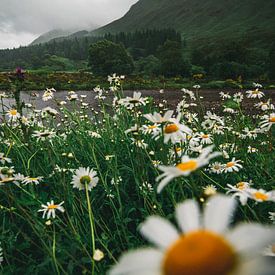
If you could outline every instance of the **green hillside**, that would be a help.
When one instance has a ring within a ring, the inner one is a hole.
[[[268,44],[275,36],[275,0],[207,0],[140,0],[133,6],[125,16],[91,33],[92,34],[101,34],[109,32],[113,33],[133,31],[137,29],[156,28],[174,28],[182,33],[185,37],[197,40],[206,38],[217,39],[223,38],[232,39],[240,37],[248,38],[263,42],[265,40]]]

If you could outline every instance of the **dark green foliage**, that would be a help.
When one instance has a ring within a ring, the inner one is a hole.
[[[136,67],[135,73],[138,74],[146,76],[150,76],[159,75],[161,67],[161,63],[160,60],[153,55],[151,55],[145,58],[140,58],[135,64],[135,69]]]
[[[188,61],[184,60],[182,53],[182,47],[180,42],[167,40],[158,50],[158,56],[160,60],[161,64],[161,73],[166,76],[174,76],[181,75],[188,76],[190,71],[190,65]]]
[[[123,46],[123,45],[112,42],[107,40],[103,40],[98,42],[91,45],[89,51],[89,65],[93,73],[100,75],[106,75],[114,73],[123,74],[127,74],[127,75],[131,74],[134,68],[132,57],[131,57]]]
[[[270,51],[269,56],[268,67],[269,77],[274,80],[275,78],[275,43],[274,43]]]

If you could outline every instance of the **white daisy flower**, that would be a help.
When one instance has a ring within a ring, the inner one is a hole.
[[[199,132],[199,136],[201,143],[202,144],[212,144],[213,142],[213,138],[211,134],[206,134],[201,132],[200,134]]]
[[[248,98],[259,98],[259,99],[263,97],[264,95],[264,93],[262,92],[257,88],[258,89],[246,91],[247,97]]]
[[[37,130],[32,134],[32,138],[33,137],[37,138],[37,141],[45,141],[46,139],[50,139],[56,136],[56,133],[55,132],[50,130],[38,131]]]
[[[274,105],[272,104],[270,98],[267,102],[263,102],[257,103],[254,105],[255,107],[261,109],[262,111],[273,110],[275,109]]]
[[[3,255],[2,248],[0,245],[0,265],[1,265],[4,259],[3,260]],[[1,242],[0,244],[1,246]]]
[[[25,177],[22,182],[22,183],[26,185],[29,184],[33,183],[37,185],[40,183],[43,178],[44,177]]]
[[[196,100],[196,98],[194,92],[190,90],[183,88],[182,87],[181,91],[189,96],[191,100]]]
[[[159,166],[158,169],[165,173],[159,175],[156,179],[157,181],[161,180],[158,186],[157,191],[159,194],[165,186],[173,179],[180,176],[187,176],[192,172],[203,166],[207,165],[211,159],[216,157],[220,155],[220,153],[216,152],[211,153],[213,149],[213,145],[208,147],[204,148],[198,158],[191,158],[187,155],[182,156],[181,161],[181,163],[180,163],[175,166]]]
[[[231,97],[232,96],[228,93],[220,92],[220,94],[219,92],[220,96],[223,100],[226,99],[230,99]]]
[[[209,172],[212,173],[217,174],[221,174],[223,170],[224,166],[221,162],[215,162],[210,164],[209,165]]]
[[[249,196],[249,198],[254,200],[258,202],[263,202],[270,201],[275,202],[275,190],[271,191],[266,191],[262,189],[248,189],[247,192]]]
[[[6,113],[9,118],[9,120],[13,122],[20,118],[20,113],[15,109],[11,109],[6,112]]]
[[[240,164],[241,160],[235,160],[235,158],[234,158],[229,162],[228,162],[224,165],[223,172],[227,173],[230,172],[237,172],[244,167]]]
[[[12,161],[10,158],[6,157],[5,157],[4,153],[0,153],[0,163],[3,164],[7,163],[11,163]]]
[[[47,101],[54,98],[54,92],[55,92],[57,91],[53,88],[49,89],[47,88],[42,97],[43,102],[44,101]]]
[[[192,130],[188,127],[184,125],[179,122],[179,118],[171,118],[169,123],[166,124],[163,131],[164,135],[164,143],[168,143],[171,140],[172,143],[174,144],[178,142],[186,140],[187,136],[192,134]]]
[[[238,197],[242,205],[246,205],[249,197],[249,195],[247,191],[250,188],[251,182],[240,182],[233,186],[229,184],[226,185],[230,188],[225,188],[228,190],[227,193],[227,194],[231,194],[233,193],[232,197]]]
[[[176,216],[181,232],[168,221],[161,217],[155,216],[149,217],[141,226],[140,230],[142,235],[149,241],[154,244],[155,248],[144,248],[129,252],[123,255],[115,266],[109,272],[110,275],[184,275],[228,274],[241,275],[247,274],[251,275],[268,274],[272,274],[273,264],[271,263],[262,264],[261,251],[263,248],[275,239],[275,230],[255,223],[237,225],[234,229],[228,229],[232,217],[232,213],[235,209],[235,204],[234,199],[219,195],[212,197],[206,205],[204,213],[200,213],[199,205],[194,200],[188,200],[183,203],[178,205],[176,209]]]
[[[85,168],[81,167],[76,170],[74,175],[73,176],[71,184],[73,185],[73,188],[76,188],[80,190],[85,190],[86,185],[89,191],[96,186],[99,180],[97,176],[97,172],[90,168]]]
[[[141,92],[134,92],[133,95],[133,97],[127,97],[120,100],[119,99],[119,103],[129,109],[133,109],[135,107],[143,105],[144,107],[146,104],[146,102],[147,98],[143,98]]]
[[[150,121],[155,124],[160,124],[168,122],[172,118],[173,114],[173,112],[172,110],[168,110],[163,116],[159,113],[155,112],[152,114],[145,114],[144,117]]]
[[[65,210],[63,206],[61,205],[65,202],[63,201],[58,204],[54,204],[54,202],[52,199],[51,202],[47,202],[47,205],[43,204],[41,206],[42,208],[37,211],[39,212],[43,212],[43,214],[42,218],[46,218],[45,217],[47,214],[47,219],[54,218],[56,217],[56,210],[58,210],[63,213]]]
[[[271,113],[270,115],[266,115],[262,117],[262,122],[261,120],[260,126],[261,128],[268,131],[272,126],[273,125],[275,124],[275,113]]]

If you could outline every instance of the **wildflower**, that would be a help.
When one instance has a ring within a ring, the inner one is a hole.
[[[95,261],[100,261],[104,258],[104,254],[101,250],[97,249],[94,251],[93,258]]]
[[[73,176],[71,184],[73,185],[73,188],[77,188],[79,190],[85,190],[86,186],[89,191],[96,186],[99,180],[97,176],[97,172],[90,168],[85,168],[81,167],[76,170],[74,175]]]
[[[186,140],[187,135],[185,134],[191,135],[192,131],[190,128],[184,125],[179,122],[179,118],[171,118],[169,123],[166,124],[164,128],[164,143],[168,143],[170,139],[173,144],[174,144],[180,141],[185,140]]]
[[[66,96],[66,99],[69,101],[73,101],[78,100],[78,96],[74,91],[70,91],[69,93],[68,91],[68,96]]]
[[[217,194],[217,188],[213,185],[209,185],[203,188],[204,191],[203,192],[205,196],[209,197]]]
[[[258,189],[248,189],[247,191],[250,199],[252,199],[258,202],[263,202],[270,201],[275,202],[275,190],[271,191],[268,192],[262,189],[256,190]]]
[[[260,91],[259,91],[258,87],[257,89],[253,90],[246,91],[247,97],[248,98],[259,98],[259,99],[263,97],[264,95],[264,93]]]
[[[223,100],[226,99],[230,99],[231,97],[229,94],[229,93],[220,92],[220,94],[219,92],[220,96]]]
[[[229,162],[228,162],[224,165],[223,172],[227,173],[230,172],[235,172],[233,171],[237,172],[242,168],[244,167],[240,164],[241,160],[235,160],[235,158],[234,158]]]
[[[254,153],[258,152],[258,149],[254,147],[248,146],[247,152],[250,153]]]
[[[230,113],[233,114],[238,112],[233,109],[228,107],[227,107],[223,109],[223,112],[228,113]]]
[[[89,136],[96,138],[101,138],[101,135],[96,132],[92,131],[88,131]]]
[[[0,153],[0,160],[1,164],[10,163],[13,161],[9,158],[7,157],[5,157],[4,153]]]
[[[247,190],[250,188],[251,182],[240,182],[233,186],[229,184],[226,185],[230,188],[227,188],[227,194],[229,194],[233,193],[232,197],[238,197],[242,205],[244,205],[246,204],[249,197]]]
[[[57,111],[54,109],[50,107],[45,107],[47,108],[43,108],[42,111],[42,115],[47,114],[54,116],[58,115],[58,111]]]
[[[189,96],[191,100],[196,100],[196,98],[194,92],[184,88],[180,90]]]
[[[33,183],[37,185],[38,185],[43,178],[44,177],[25,177],[22,182],[22,183],[26,185],[26,184],[30,184]]]
[[[260,108],[262,111],[273,110],[275,109],[274,105],[270,102],[270,98],[267,102],[263,102],[257,103],[254,105],[256,108]]]
[[[270,214],[269,218],[271,221],[275,222],[275,212],[269,212],[269,216]]]
[[[153,138],[155,138],[159,137],[159,136],[161,132],[161,130],[159,126],[161,125],[158,124],[155,124],[151,125],[143,125],[141,129],[144,134],[151,134]]]
[[[200,141],[201,139],[201,144],[212,144],[213,142],[213,138],[211,134],[206,134],[201,132],[199,135]]]
[[[6,114],[8,115],[10,121],[12,121],[12,122],[20,118],[20,113],[15,109],[10,109],[12,110],[8,110]]]
[[[124,254],[116,265],[110,271],[109,275],[120,275],[124,274],[131,275],[137,274],[174,275],[185,275],[194,274],[198,275],[213,274],[247,274],[251,275],[266,274],[273,274],[268,272],[274,267],[272,263],[261,264],[260,251],[275,238],[274,229],[268,228],[256,223],[242,224],[230,230],[228,228],[235,205],[234,199],[226,197],[221,195],[217,195],[210,198],[205,208],[201,219],[200,212],[198,204],[193,200],[188,200],[176,207],[176,213],[177,221],[182,232],[180,232],[169,222],[163,218],[156,216],[149,217],[141,226],[140,231],[143,236],[155,245],[155,248],[144,248]]]
[[[233,95],[233,101],[238,102],[236,103],[241,103],[244,97],[242,93],[240,92],[236,93]]]
[[[133,144],[140,148],[146,149],[148,146],[149,145],[145,143],[143,139],[142,140],[138,139],[131,138],[132,142],[131,144]]]
[[[153,123],[157,124],[161,124],[164,123],[169,122],[173,115],[173,111],[171,110],[169,110],[162,116],[160,113],[154,112],[154,114],[145,114],[144,117]]]
[[[58,204],[54,204],[54,202],[52,199],[51,202],[47,202],[47,205],[43,204],[41,206],[42,208],[37,211],[39,212],[43,212],[43,214],[42,218],[46,218],[45,217],[47,213],[47,219],[54,218],[56,217],[56,210],[58,210],[63,213],[65,210],[63,206],[61,205],[65,202],[63,201]]]
[[[182,156],[181,161],[181,163],[180,163],[175,166],[159,166],[159,170],[163,172],[165,172],[156,178],[157,181],[161,180],[158,186],[157,191],[159,194],[165,186],[173,179],[180,176],[187,176],[192,172],[203,166],[207,165],[211,159],[216,157],[220,155],[220,153],[216,152],[211,153],[213,148],[213,146],[209,146],[209,147],[204,148],[198,158],[191,158],[187,155]]]
[[[271,113],[270,115],[266,115],[262,117],[262,122],[261,120],[260,126],[261,128],[268,131],[272,126],[273,125],[275,124],[275,113]]]
[[[223,170],[224,167],[222,163],[218,162],[213,162],[215,163],[209,164],[209,172],[212,173],[217,174],[221,174]]]
[[[129,109],[133,109],[135,107],[143,105],[145,106],[146,104],[145,100],[147,99],[145,98],[143,98],[141,92],[134,92],[133,97],[127,97],[123,99],[120,100],[120,104],[124,106]]]
[[[33,137],[37,138],[37,141],[45,141],[47,139],[51,139],[56,136],[56,133],[53,131],[48,130],[40,131],[36,131],[38,130],[34,131],[34,134],[32,134],[32,138]]]
[[[42,97],[43,102],[44,101],[47,101],[54,98],[54,92],[55,92],[57,91],[53,88],[49,89],[47,88]]]

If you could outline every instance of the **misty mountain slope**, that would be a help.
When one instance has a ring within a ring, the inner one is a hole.
[[[241,35],[249,36],[258,39],[264,39],[261,36],[273,37],[275,33],[275,1],[273,0],[176,0],[141,0],[133,5],[127,14],[120,19],[94,31],[90,34],[94,35],[106,33],[126,32],[133,31],[137,29],[156,28],[174,28],[178,30],[187,37],[192,38],[202,38],[211,37],[215,38],[224,36],[230,38],[237,37]]]

